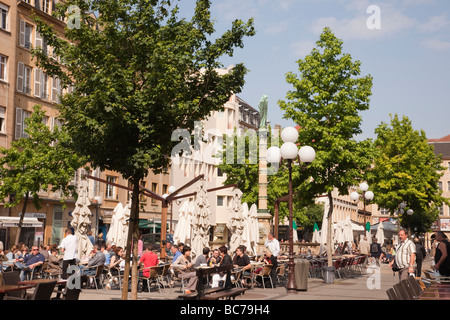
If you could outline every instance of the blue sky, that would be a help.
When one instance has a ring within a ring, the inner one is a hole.
[[[255,18],[256,36],[244,39],[245,48],[236,50],[232,58],[222,59],[225,66],[243,62],[249,70],[243,91],[238,95],[256,109],[262,94],[267,94],[269,98],[269,108],[268,117],[271,124],[294,125],[293,121],[284,119],[277,102],[284,99],[291,86],[285,82],[285,74],[290,71],[298,74],[296,61],[309,54],[324,27],[330,27],[337,37],[344,41],[343,51],[362,63],[362,75],[372,74],[373,84],[370,110],[362,112],[363,121],[361,126],[363,133],[358,139],[375,138],[374,130],[382,121],[390,122],[389,114],[406,115],[412,122],[413,128],[424,130],[428,138],[439,138],[450,134],[450,0],[387,0],[383,1],[353,0],[214,0],[211,10],[218,34],[229,28],[234,19]],[[366,10],[372,5],[376,5],[380,10],[380,29],[369,29],[366,23],[373,13]],[[179,4],[183,13],[193,7],[193,1],[182,0]]]

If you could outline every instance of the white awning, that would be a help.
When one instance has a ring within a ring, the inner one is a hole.
[[[18,227],[19,225],[19,217],[0,216],[0,227]],[[37,218],[24,217],[22,225],[22,227],[42,227],[44,223],[40,222]]]

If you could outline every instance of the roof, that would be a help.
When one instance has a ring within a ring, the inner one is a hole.
[[[439,155],[442,154],[442,158],[446,159],[450,158],[450,142],[431,142],[430,144],[434,146],[434,151],[435,155]]]
[[[447,135],[447,136],[437,139],[428,139],[428,142],[450,142],[450,135]]]

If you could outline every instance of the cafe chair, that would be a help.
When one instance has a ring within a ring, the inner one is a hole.
[[[149,275],[148,277],[144,276],[139,276],[139,280],[146,281],[147,281],[147,286],[149,293],[150,291],[150,285],[155,282],[158,287],[158,290],[161,294],[161,289],[159,281],[159,274],[162,268],[159,266],[151,266],[153,267],[148,267],[140,269],[142,271],[148,269],[149,271]]]
[[[165,288],[164,281],[167,285],[168,286],[171,288],[170,266],[170,264],[168,263],[161,266],[161,271],[159,275],[158,274],[158,279],[163,286],[164,290]]]
[[[81,289],[79,288],[69,288],[68,283],[68,281],[62,289],[63,290],[55,289],[54,292],[57,293],[57,297],[56,298],[52,298],[52,300],[79,300],[79,296],[81,292]],[[62,298],[59,297],[62,296]]]
[[[4,300],[50,300],[52,294],[56,284],[56,281],[57,280],[43,283],[38,283],[32,295],[24,298],[19,298],[7,296],[4,297]]]
[[[103,289],[103,280],[102,282],[103,276],[103,271],[104,265],[102,264],[103,265],[91,266],[93,267],[88,267],[84,269],[85,271],[91,269],[95,268],[96,270],[95,274],[93,275],[84,274],[86,275],[88,280],[87,283],[90,283],[90,279],[93,279],[96,289],[98,290],[98,288],[97,281],[101,286]]]
[[[241,279],[243,270],[241,268],[240,270],[232,271],[231,274],[232,275],[231,280],[232,285],[234,285],[236,287],[242,287]]]
[[[8,285],[17,285],[20,280],[20,272],[18,271],[12,271],[8,272],[4,272],[2,273],[3,277],[3,281],[2,279],[3,284]],[[8,296],[12,298],[10,300],[14,298],[23,299],[26,297],[26,290],[21,290],[19,291],[12,291],[7,293],[7,297]]]
[[[265,289],[265,278],[269,278],[273,290],[273,283],[271,275],[271,270],[272,272],[273,265],[269,264],[267,264],[263,266],[263,268],[260,273],[255,274],[256,280],[261,277],[261,281],[264,289]]]
[[[286,265],[284,264],[280,264],[276,269],[277,280],[280,284],[281,283],[286,280]]]
[[[386,292],[388,296],[389,300],[400,300],[395,291],[394,288],[390,288],[386,290]]]

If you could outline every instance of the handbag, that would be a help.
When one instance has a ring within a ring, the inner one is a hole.
[[[400,269],[397,264],[395,258],[393,263],[392,266],[392,267],[393,272],[397,272],[401,270]]]

